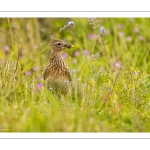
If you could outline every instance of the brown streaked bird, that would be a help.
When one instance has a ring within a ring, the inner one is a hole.
[[[62,56],[64,49],[73,47],[73,45],[69,42],[64,41],[66,40],[53,39],[51,42],[51,50],[50,59],[48,64],[43,74],[43,79],[47,81],[47,85],[49,89],[54,91],[58,93],[62,93],[66,94],[71,86],[71,75],[70,70],[67,63],[65,61]]]

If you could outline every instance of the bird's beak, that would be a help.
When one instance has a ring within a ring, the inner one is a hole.
[[[72,43],[67,43],[66,47],[69,48],[71,48],[75,45],[70,44]]]

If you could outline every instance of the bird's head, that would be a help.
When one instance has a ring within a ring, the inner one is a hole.
[[[53,52],[60,52],[64,50],[66,48],[70,48],[74,46],[69,42],[65,41],[66,40],[53,39],[51,42],[51,47]]]

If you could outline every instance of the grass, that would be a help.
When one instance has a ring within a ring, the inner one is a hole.
[[[149,26],[149,18],[102,18],[92,19],[93,23],[87,18],[9,18],[11,19],[0,18],[0,25],[0,90],[0,132],[89,132],[150,132],[150,126],[150,56],[149,41],[150,43]],[[41,77],[44,70],[49,60],[50,50],[49,42],[54,35],[70,20],[74,21],[75,25],[64,30],[59,34],[59,38],[64,39],[72,43],[75,46],[69,50],[65,50],[64,56],[72,71],[73,82],[80,82],[82,92],[82,97],[76,94],[74,99],[70,93],[65,102],[54,95],[44,86],[44,81]],[[107,32],[104,35],[100,35],[99,27],[104,26]]]

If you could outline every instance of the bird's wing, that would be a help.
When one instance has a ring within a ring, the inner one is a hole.
[[[47,68],[46,68],[43,73],[43,77],[45,81],[48,76],[49,74],[49,69]]]
[[[65,77],[70,81],[72,81],[71,76],[71,75],[70,71],[66,70],[68,71],[65,71]]]

